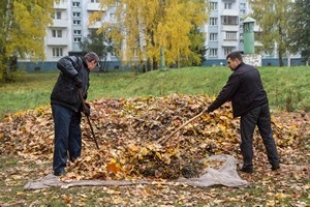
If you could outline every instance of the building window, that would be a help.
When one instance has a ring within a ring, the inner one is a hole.
[[[224,55],[226,56],[232,52],[233,51],[233,47],[224,47]]]
[[[110,20],[114,20],[114,16],[115,14],[114,13],[110,13],[109,16],[110,16]]]
[[[73,17],[80,17],[80,12],[73,12]]]
[[[217,41],[218,39],[218,33],[210,33],[210,39],[209,37],[210,41]]]
[[[76,35],[80,35],[81,34],[81,30],[74,30],[74,34]]]
[[[101,1],[99,0],[91,0],[91,3],[99,3]]]
[[[215,48],[211,48],[210,51],[210,57],[217,57],[218,56],[217,53],[217,49]]]
[[[53,57],[62,57],[63,55],[63,49],[58,47],[57,48],[53,48]]]
[[[80,7],[80,2],[72,2],[73,7]]]
[[[218,3],[216,2],[210,2],[210,7],[211,11],[217,10],[217,7]]]
[[[57,11],[55,15],[55,19],[56,19],[60,20],[61,18],[61,11]]]
[[[73,24],[76,25],[80,25],[81,21],[79,20],[73,20]]]
[[[238,17],[236,16],[222,16],[222,25],[238,25]]]
[[[217,18],[210,18],[210,25],[213,26],[217,26]]]
[[[57,38],[55,37],[60,38],[62,37],[62,30],[52,30],[52,37],[53,37]]]
[[[230,3],[224,3],[224,9],[231,9],[232,8],[232,4]]]
[[[237,38],[237,32],[226,32],[226,40],[236,40]]]
[[[74,37],[74,42],[81,42],[81,38],[76,37],[75,39]]]

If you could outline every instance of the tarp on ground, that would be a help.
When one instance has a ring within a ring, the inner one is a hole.
[[[249,186],[249,183],[238,175],[237,168],[237,160],[233,156],[229,155],[215,155],[208,158],[209,161],[218,161],[223,163],[219,169],[215,169],[208,167],[203,170],[199,177],[195,178],[180,178],[176,180],[171,181],[167,181],[167,184],[172,183],[180,183],[187,184],[191,186],[208,187],[215,185],[221,185],[229,187],[245,187]],[[26,189],[39,189],[51,187],[56,187],[67,188],[75,186],[114,186],[125,185],[148,184],[153,184],[158,182],[150,180],[137,180],[133,181],[123,180],[79,180],[63,181],[58,177],[51,174],[36,180],[30,181],[23,187]]]

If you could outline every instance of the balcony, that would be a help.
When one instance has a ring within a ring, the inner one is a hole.
[[[239,30],[239,25],[221,25],[221,30],[224,31],[233,31],[238,32]]]
[[[108,9],[106,8],[101,8],[100,3],[88,3],[87,6],[87,10],[90,11],[105,11]]]
[[[70,23],[66,20],[62,20],[54,19],[53,21],[53,25],[50,26],[52,27],[67,28],[69,24]]]
[[[59,3],[54,2],[54,8],[56,9],[63,10],[67,10],[68,4],[67,0],[63,1],[59,1]]]
[[[222,43],[222,47],[237,47],[238,45],[238,41],[236,40],[228,39],[224,39]]]
[[[239,16],[239,11],[235,9],[224,9],[221,13],[220,15],[223,16]]]
[[[89,25],[88,23],[88,29],[96,29],[101,28],[103,23],[99,21],[95,22],[96,23]]]
[[[47,45],[62,46],[66,46],[70,43],[69,42],[67,38],[57,38],[50,37],[46,38],[46,43]]]

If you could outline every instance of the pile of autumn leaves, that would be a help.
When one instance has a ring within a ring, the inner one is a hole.
[[[239,119],[232,119],[231,105],[225,105],[211,114],[206,113],[184,127],[167,140],[168,136],[184,123],[201,112],[211,103],[211,98],[201,95],[196,96],[177,94],[173,94],[165,97],[153,97],[125,99],[104,99],[91,102],[92,112],[90,118],[100,149],[96,148],[87,120],[83,117],[82,123],[83,137],[83,146],[82,157],[74,163],[69,163],[67,169],[68,175],[73,179],[102,179],[111,180],[149,178],[175,179],[181,177],[193,177],[198,175],[203,168],[212,165],[201,160],[215,154],[230,154],[236,157],[240,156],[239,147]],[[53,143],[53,122],[50,107],[46,107],[30,111],[8,115],[0,124],[0,143],[1,149],[0,154],[7,154],[16,153],[30,159],[52,161]],[[286,149],[299,146],[303,141],[303,136],[296,127],[282,124],[273,120],[274,135],[281,153],[285,153]],[[265,151],[256,131],[254,144],[258,150]]]

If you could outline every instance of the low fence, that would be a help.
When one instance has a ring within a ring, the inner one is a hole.
[[[226,64],[226,60],[224,59],[208,59],[210,60],[206,60],[202,65],[203,66],[225,66]],[[261,65],[264,66],[279,66],[279,59],[277,58],[263,58],[262,61]],[[304,58],[291,58],[290,61],[290,65],[293,66],[302,66],[306,65],[306,62]],[[284,66],[288,66],[288,59],[285,58],[284,60],[283,58]]]
[[[56,64],[57,62],[50,61],[34,62],[26,62],[18,61],[17,64],[17,69],[22,69],[28,71],[50,71],[55,70],[57,69]],[[129,65],[123,67],[119,61],[103,61],[99,63],[101,67],[95,70],[102,71],[107,71],[123,69],[129,69],[133,68]],[[203,62],[201,66],[226,66],[226,60],[224,59],[210,59]],[[262,66],[279,66],[279,60],[275,58],[266,58],[262,59]],[[306,65],[305,59],[301,58],[293,58],[291,59],[290,60],[290,65],[293,66],[299,66]],[[284,58],[284,65],[287,66],[288,64],[288,60]]]
[[[22,69],[28,71],[52,71],[57,69],[57,62],[51,61],[43,61],[41,62],[19,62],[17,63],[17,67],[18,69]],[[100,67],[95,70],[101,71],[110,70],[126,69],[130,68],[128,66],[126,67],[124,66],[122,67],[119,61],[103,61],[105,62],[100,62]]]

